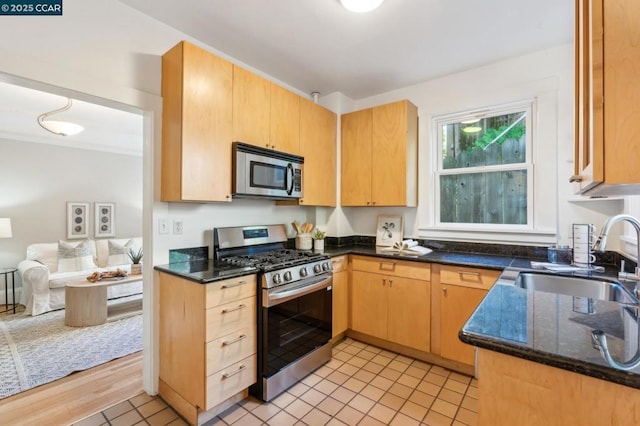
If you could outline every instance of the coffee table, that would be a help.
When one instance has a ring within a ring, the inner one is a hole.
[[[107,306],[107,287],[140,281],[144,277],[140,275],[130,275],[121,279],[105,279],[92,283],[83,277],[69,281],[65,286],[65,324],[69,326],[80,327],[103,324],[110,320],[118,319],[137,314],[142,311],[142,300],[136,300]]]

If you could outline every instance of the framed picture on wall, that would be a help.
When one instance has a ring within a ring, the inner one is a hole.
[[[95,238],[110,237],[115,237],[115,203],[108,203],[96,202],[95,205],[94,224],[95,228],[94,233]]]
[[[67,239],[73,239],[88,238],[89,234],[89,212],[88,214],[89,207],[89,203],[81,202],[67,202]]]
[[[378,218],[376,232],[376,246],[393,246],[394,243],[402,241],[403,233],[403,217],[400,215],[380,215]]]

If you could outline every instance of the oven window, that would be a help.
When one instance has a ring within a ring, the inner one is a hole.
[[[269,308],[262,308],[264,344],[263,371],[265,377],[269,377],[276,373],[286,366],[328,342],[331,338],[332,330],[331,320],[332,316],[332,290],[322,289],[317,291]]]
[[[250,161],[250,186],[253,187],[272,189],[287,190],[286,182],[287,170],[286,166],[282,166],[254,161]]]

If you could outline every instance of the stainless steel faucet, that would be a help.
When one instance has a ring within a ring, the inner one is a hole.
[[[600,234],[592,247],[593,251],[601,253],[604,253],[607,242],[608,234],[613,224],[622,221],[627,221],[633,226],[636,232],[638,251],[636,261],[636,265],[640,264],[640,221],[631,215],[624,214],[620,214],[610,217],[605,223]],[[638,283],[640,280],[640,268],[636,266],[634,274],[624,272],[624,267],[622,267],[617,277],[622,280],[635,281],[636,283],[636,294],[638,294]]]

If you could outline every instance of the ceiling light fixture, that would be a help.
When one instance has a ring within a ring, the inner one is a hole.
[[[358,13],[363,13],[371,11],[377,8],[381,5],[384,0],[339,0],[343,7],[350,11]]]
[[[72,99],[68,98],[67,104],[62,108],[39,115],[37,119],[39,125],[46,130],[57,135],[66,136],[73,136],[83,131],[85,127],[74,123],[64,121],[46,120],[51,115],[63,112],[70,109],[72,105]]]

